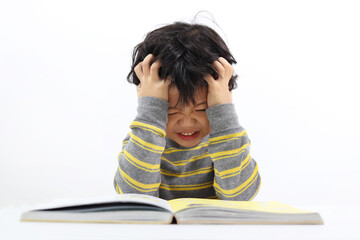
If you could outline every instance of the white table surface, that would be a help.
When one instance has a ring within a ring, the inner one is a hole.
[[[355,239],[360,240],[360,205],[351,206],[329,205],[325,206],[295,206],[306,210],[315,211],[320,213],[325,223],[324,225],[175,225],[117,224],[103,224],[69,223],[19,222],[20,213],[29,208],[7,207],[0,209],[0,240],[15,239],[24,239],[28,240],[33,239],[39,240],[44,239],[84,239],[88,240],[95,239],[100,239],[104,240],[109,239],[154,239],[158,240],[167,239],[258,239],[273,239],[277,240],[284,239],[289,240],[300,239],[305,240],[318,239],[333,239],[340,240]]]

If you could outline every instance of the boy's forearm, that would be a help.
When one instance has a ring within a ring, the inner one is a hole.
[[[122,151],[119,155],[119,165],[115,175],[114,186],[118,193],[142,193],[157,196],[160,183],[160,158],[165,146],[165,129],[167,118],[167,113],[168,103],[163,100],[151,97],[139,97],[138,113],[135,119],[130,125],[131,131],[124,142]]]
[[[169,106],[169,103],[166,101],[158,98],[145,96],[139,98],[138,101],[137,115],[135,119],[135,121],[139,121],[153,125],[158,128],[165,132],[166,128],[167,119],[168,115],[167,114]]]
[[[250,200],[255,196],[260,186],[260,175],[259,175],[256,162],[251,158],[250,151],[250,142],[245,129],[240,126],[236,112],[233,104],[222,104],[211,107],[207,110],[207,114],[210,124],[211,129],[209,141],[209,152],[214,164],[215,179],[214,180],[214,187],[219,198],[233,200]]]

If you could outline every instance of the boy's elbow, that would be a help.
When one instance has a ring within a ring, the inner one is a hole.
[[[243,183],[232,189],[227,190],[221,189],[217,189],[217,194],[219,199],[224,200],[245,201],[252,201],[259,191],[261,186],[261,178],[259,173],[257,172],[255,177],[249,183],[244,186],[240,186],[245,183]]]
[[[246,200],[250,201],[253,200],[258,193],[261,187],[261,177],[259,173],[258,174],[256,180],[254,182],[250,188],[251,188],[248,195],[247,196],[248,199]]]

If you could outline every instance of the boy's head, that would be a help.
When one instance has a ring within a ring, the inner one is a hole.
[[[203,79],[207,74],[211,74],[216,80],[219,75],[212,63],[221,57],[225,58],[230,64],[236,64],[236,62],[222,38],[212,29],[204,25],[178,22],[156,29],[148,33],[143,41],[134,47],[132,62],[132,67],[127,77],[129,82],[137,85],[141,82],[136,75],[134,69],[150,53],[155,56],[151,63],[159,59],[161,62],[161,66],[159,70],[159,77],[162,79],[170,79],[169,92],[169,101],[170,105],[167,129],[167,136],[179,144],[185,147],[192,147],[199,143],[203,137],[207,135],[210,131],[209,123],[207,119],[205,111],[199,111],[207,108],[206,99],[207,82]],[[183,126],[175,123],[175,116],[181,114],[183,117],[185,112],[192,113],[193,119],[192,126],[188,125],[190,121]],[[187,136],[193,130],[201,130],[196,139],[190,140],[186,140]],[[236,88],[236,83],[237,75],[233,75],[229,82],[229,90]],[[185,134],[183,140],[179,134],[179,131]],[[195,106],[198,104],[205,101],[205,104]],[[174,109],[178,112],[172,115]]]

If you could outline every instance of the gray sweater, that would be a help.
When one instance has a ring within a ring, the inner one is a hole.
[[[114,186],[117,193],[138,193],[156,196],[167,200],[186,197],[227,199],[228,200],[252,200],[260,189],[261,181],[257,165],[250,155],[250,141],[245,130],[241,127],[233,104],[223,104],[210,107],[206,111],[207,116],[210,123],[211,132],[197,146],[189,148],[182,147],[167,137],[165,131],[167,122],[168,102],[157,98],[149,97],[141,97],[138,101],[137,116],[130,126],[131,130],[123,142],[122,149],[118,157],[118,166],[114,180]]]

